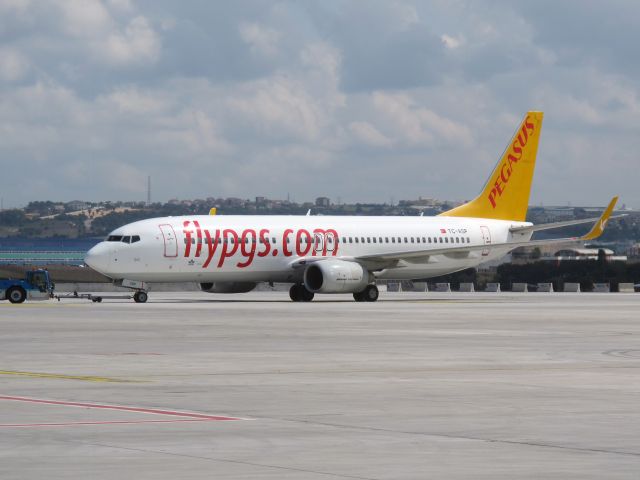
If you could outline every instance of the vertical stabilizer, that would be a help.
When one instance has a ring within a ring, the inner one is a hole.
[[[441,214],[441,216],[486,218],[504,220],[525,221],[534,171],[540,133],[543,117],[543,112],[530,111],[526,115],[507,147],[502,157],[491,174],[480,195],[471,201]]]

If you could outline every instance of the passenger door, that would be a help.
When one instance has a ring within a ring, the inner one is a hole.
[[[176,236],[175,232],[173,228],[170,224],[163,224],[159,226],[163,237],[164,245],[164,256],[168,258],[174,258],[178,256],[178,245]]]

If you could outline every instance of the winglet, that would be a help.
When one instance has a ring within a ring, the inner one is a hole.
[[[213,215],[212,216],[217,214],[217,209],[216,207],[212,207],[209,212],[209,215]]]
[[[616,203],[618,199],[618,196],[613,197],[608,206],[603,213],[599,219],[588,233],[580,238],[580,240],[592,240],[597,238],[601,236],[604,231],[607,222],[611,216]]]

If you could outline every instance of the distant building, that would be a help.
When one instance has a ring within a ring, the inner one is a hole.
[[[331,204],[330,199],[327,197],[317,197],[315,201],[315,206],[318,207],[329,207]]]
[[[67,211],[78,211],[86,209],[86,202],[78,200],[74,200],[74,201],[67,202],[65,205]]]
[[[613,250],[605,248],[600,249],[596,248],[565,248],[562,249],[555,252],[553,256],[543,256],[541,260],[566,261],[597,260],[598,258],[599,250],[603,250],[605,257],[607,261],[627,261],[627,255],[615,255]]]

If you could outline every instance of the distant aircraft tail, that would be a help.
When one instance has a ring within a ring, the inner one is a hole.
[[[491,174],[480,195],[471,201],[441,214],[441,216],[458,217],[473,217],[505,220],[524,221],[526,217],[535,165],[539,139],[543,118],[543,112],[530,111],[526,115],[520,126],[513,136],[500,160]]]

